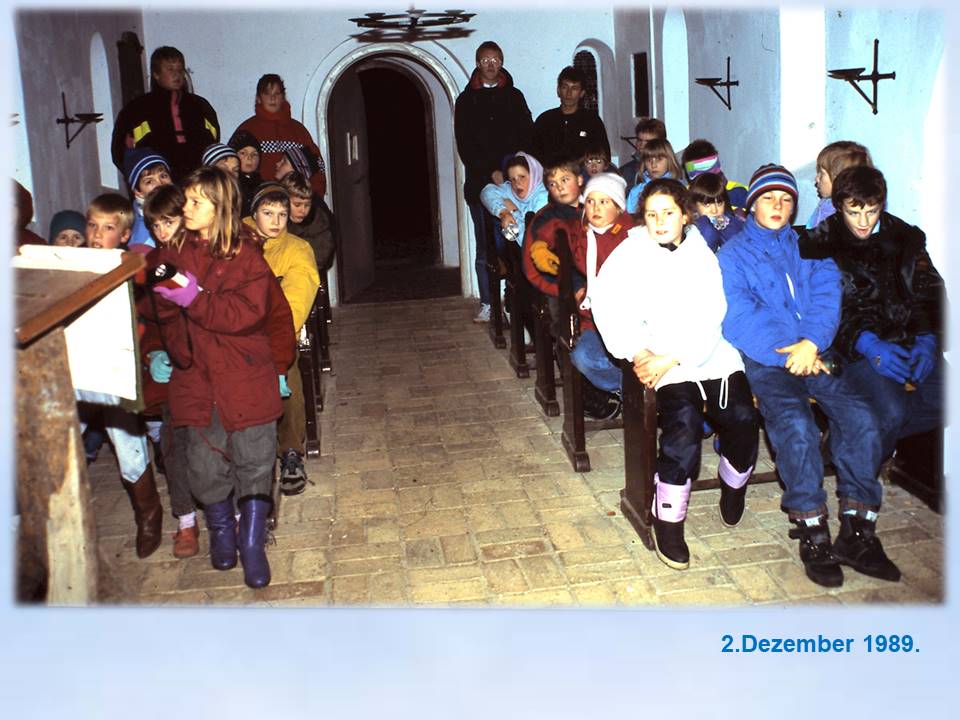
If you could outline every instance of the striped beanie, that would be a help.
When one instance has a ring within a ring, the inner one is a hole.
[[[297,171],[308,181],[316,172],[324,170],[323,163],[309,150],[301,146],[294,146],[284,150],[284,154],[291,164],[293,168]]]
[[[276,182],[270,181],[263,183],[257,187],[256,191],[251,200],[250,207],[250,214],[255,213],[259,204],[269,196],[278,193],[289,199],[289,193],[283,186]]]
[[[123,170],[129,186],[132,191],[136,191],[138,182],[145,169],[157,164],[163,165],[169,173],[171,167],[164,157],[148,147],[138,147],[125,150],[123,161]]]
[[[749,186],[745,209],[749,211],[756,199],[765,193],[774,190],[778,190],[786,192],[792,196],[795,204],[798,198],[798,190],[795,178],[787,169],[782,166],[774,164],[766,164],[757,169],[751,178]]]
[[[236,151],[231,147],[222,143],[214,143],[205,148],[201,158],[201,164],[204,166],[215,166],[217,162],[230,157],[239,158]]]

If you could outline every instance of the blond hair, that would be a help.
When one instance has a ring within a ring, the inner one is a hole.
[[[121,235],[132,229],[134,217],[133,206],[129,199],[117,193],[105,193],[96,197],[89,205],[86,211],[86,217],[88,221],[92,213],[117,216],[117,228]]]
[[[183,180],[184,193],[194,187],[200,195],[208,200],[214,205],[215,211],[209,234],[209,248],[211,255],[218,258],[231,259],[239,252],[241,245],[239,234],[240,226],[240,192],[236,179],[230,174],[215,166],[204,166],[195,170]]]

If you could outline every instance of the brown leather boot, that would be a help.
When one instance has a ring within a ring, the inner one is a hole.
[[[123,484],[130,498],[133,509],[137,527],[136,546],[136,554],[141,559],[149,556],[160,546],[162,539],[161,533],[163,513],[154,478],[152,466],[148,465],[147,469],[135,483],[124,482]]]

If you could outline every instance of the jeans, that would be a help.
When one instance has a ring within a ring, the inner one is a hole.
[[[583,330],[571,354],[571,360],[573,364],[595,387],[610,392],[621,393],[622,373],[617,363],[607,351],[597,331],[592,329]]]
[[[814,398],[828,419],[830,448],[837,476],[837,488],[840,499],[878,510],[882,500],[882,487],[877,476],[882,457],[881,433],[869,404],[850,383],[846,372],[837,377],[824,374],[795,377],[782,367],[764,366],[744,356],[746,374],[764,419],[766,431],[774,450],[777,468],[786,488],[781,503],[793,519],[826,515],[826,493],[823,488],[823,463],[820,448],[820,434],[808,399]]]
[[[708,400],[704,402],[700,389],[695,382],[683,382],[666,385],[656,391],[658,424],[661,431],[657,464],[657,473],[661,482],[682,486],[697,473],[700,464],[704,416],[708,417],[718,433],[722,454],[738,472],[743,472],[755,465],[758,452],[758,420],[747,379],[742,372],[736,372],[727,379],[727,396],[724,408],[720,409],[721,379],[700,381]]]
[[[490,295],[487,263],[486,210],[478,199],[475,203],[468,203],[469,208],[474,227],[475,245],[475,267],[477,278],[480,302],[484,304],[490,304]]]
[[[882,458],[890,457],[898,439],[941,427],[944,423],[943,410],[945,364],[941,355],[931,373],[923,383],[915,384],[915,390],[907,391],[904,386],[877,373],[865,358],[843,368],[844,376],[868,403],[881,429],[883,447]]]

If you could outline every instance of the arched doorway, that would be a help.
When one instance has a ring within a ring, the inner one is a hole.
[[[370,302],[461,295],[459,245],[446,241],[440,210],[440,175],[437,150],[443,133],[437,131],[437,103],[448,103],[440,84],[425,67],[404,57],[385,53],[363,57],[344,69],[331,89],[326,115],[332,202],[341,226],[341,245],[338,249],[337,278],[339,302]]]

